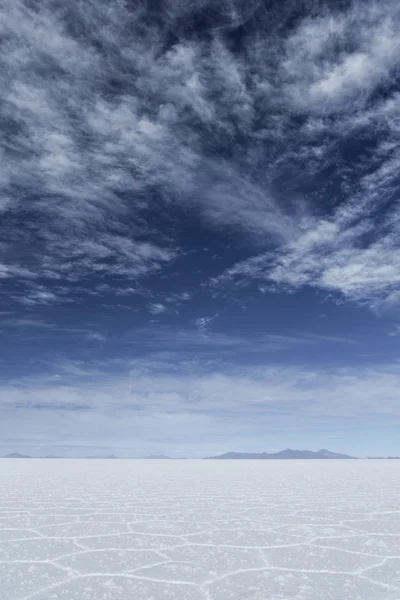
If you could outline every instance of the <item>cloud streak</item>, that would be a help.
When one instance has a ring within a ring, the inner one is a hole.
[[[87,444],[97,445],[100,439],[110,444],[129,446],[133,436],[136,445],[144,447],[149,441],[153,444],[163,444],[168,430],[169,447],[184,445],[198,450],[219,437],[227,437],[226,441],[244,438],[252,429],[256,437],[264,438],[279,431],[283,436],[305,426],[311,431],[329,431],[333,423],[370,425],[386,418],[396,419],[400,417],[398,403],[399,367],[397,363],[365,368],[312,369],[298,366],[231,367],[228,363],[215,369],[203,368],[197,364],[188,369],[187,364],[175,359],[161,366],[151,361],[128,361],[110,376],[104,377],[104,365],[76,364],[55,365],[51,373],[22,379],[2,385],[0,390],[1,430],[6,438],[8,422],[18,417],[18,427],[14,426],[15,437],[21,441],[36,439],[46,443]],[[64,423],[62,440],[59,435],[60,418]],[[114,368],[111,362],[107,368],[108,374]]]
[[[0,183],[2,187],[0,244],[4,255],[0,278],[24,283],[26,290],[12,297],[30,306],[66,301],[73,294],[54,289],[56,282],[94,286],[92,279],[115,278],[113,286],[121,288],[121,279],[139,280],[167,268],[185,252],[173,227],[181,210],[188,211],[212,233],[229,235],[257,256],[230,268],[222,277],[267,280],[273,284],[294,289],[307,284],[373,306],[396,302],[400,273],[397,189],[400,158],[397,142],[400,121],[399,62],[400,10],[396,1],[357,3],[324,9],[310,0],[304,13],[296,16],[293,3],[277,4],[268,12],[259,1],[213,3],[203,0],[186,4],[163,1],[153,13],[149,6],[131,8],[126,4],[75,0],[63,8],[54,1],[5,0],[0,28],[5,39],[1,56],[2,152]]]

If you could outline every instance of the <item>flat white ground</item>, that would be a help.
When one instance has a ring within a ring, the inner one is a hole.
[[[236,461],[68,460],[33,460],[0,460],[0,597],[6,600],[345,600],[400,600],[400,461]]]

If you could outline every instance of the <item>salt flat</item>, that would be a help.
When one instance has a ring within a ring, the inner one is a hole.
[[[121,460],[32,460],[0,460],[0,596],[6,600],[354,600],[400,600],[400,461],[217,461],[183,460],[179,461]]]

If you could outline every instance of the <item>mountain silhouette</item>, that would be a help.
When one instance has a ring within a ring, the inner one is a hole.
[[[355,457],[339,453],[335,453],[325,449],[318,450],[318,451],[284,449],[286,450],[274,453],[261,452],[263,453],[248,453],[230,452],[217,456],[206,457],[206,459],[265,459],[269,460],[274,459],[354,459]]]
[[[22,454],[15,452],[16,453],[11,453],[4,456],[4,458],[13,458],[18,459],[27,458],[31,458],[31,456]]]

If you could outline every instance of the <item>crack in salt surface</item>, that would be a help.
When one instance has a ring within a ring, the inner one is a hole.
[[[71,586],[76,581],[127,581],[192,590],[206,600],[244,600],[239,582],[254,575],[254,598],[274,594],[269,587],[279,574],[280,597],[296,598],[291,591],[305,576],[316,588],[301,599],[314,600],[329,596],[332,582],[352,580],[353,588],[346,588],[346,600],[361,597],[368,583],[368,600],[397,600],[400,590],[398,579],[384,580],[391,561],[399,561],[392,571],[400,571],[400,511],[387,509],[397,503],[398,493],[394,464],[355,461],[351,464],[326,461],[323,470],[311,462],[303,464],[299,474],[298,465],[288,462],[283,464],[192,461],[172,461],[162,465],[145,461],[103,461],[97,465],[87,461],[55,461],[2,462],[1,487],[9,502],[0,504],[0,569],[7,569],[7,589],[2,590],[15,600],[45,600],[62,588],[74,600],[81,600]],[[30,593],[17,593],[21,578],[35,589]],[[90,600],[97,600],[96,583]],[[322,498],[328,498],[331,509],[324,506]],[[128,593],[120,600],[132,600]],[[60,580],[56,573],[69,575]],[[146,531],[137,531],[138,526],[145,526]],[[346,570],[346,560],[352,563]]]

